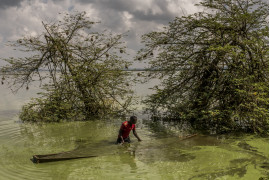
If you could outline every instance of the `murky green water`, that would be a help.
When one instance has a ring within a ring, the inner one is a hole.
[[[121,124],[121,120],[116,119],[107,121],[56,123],[39,125],[35,124],[24,124],[19,122],[16,114],[23,103],[28,100],[34,90],[28,94],[22,93],[15,96],[5,90],[0,93],[3,97],[0,101],[0,180],[33,179],[73,180],[80,179],[95,179],[93,180],[116,179],[144,179],[155,180],[162,179],[166,180],[175,179],[185,180],[192,179],[233,179],[256,180],[263,176],[268,180],[269,147],[268,138],[261,138],[249,135],[239,136],[208,136],[198,135],[192,138],[181,140],[181,134],[173,133],[164,133],[164,129],[152,128],[142,123],[140,116],[137,131],[143,142],[137,142],[135,137],[131,134],[132,143],[128,146],[115,145],[118,130]],[[94,155],[98,157],[46,163],[35,164],[29,159],[35,154],[46,154],[62,152],[73,150],[73,153],[79,155]]]
[[[133,142],[128,146],[114,145],[117,135],[117,131],[121,122],[116,120],[105,122],[74,122],[66,123],[37,125],[33,124],[23,124],[18,122],[15,113],[11,111],[7,112],[2,111],[0,118],[0,170],[0,179],[71,179],[171,179],[248,179],[252,180],[268,176],[268,139],[251,136],[223,136],[215,137],[198,135],[192,138],[183,140],[176,135],[161,135],[143,124],[138,124],[138,133],[144,141],[138,143],[131,134]],[[29,159],[35,154],[42,154],[55,153],[74,150],[74,154],[87,155],[93,155],[98,156],[92,158],[63,161],[40,164],[33,164]]]

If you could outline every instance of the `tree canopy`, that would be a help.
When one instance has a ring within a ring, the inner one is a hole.
[[[39,97],[24,106],[20,116],[21,119],[27,121],[49,121],[72,120],[85,120],[91,117],[100,116],[107,114],[117,114],[128,111],[133,97],[130,85],[129,73],[122,70],[127,68],[131,64],[121,56],[126,53],[124,44],[121,40],[124,34],[114,34],[106,31],[102,32],[95,32],[91,31],[92,26],[97,22],[90,21],[85,12],[73,14],[65,14],[62,21],[52,22],[48,23],[42,22],[44,32],[34,37],[25,37],[10,43],[11,46],[20,48],[21,51],[27,52],[27,57],[11,57],[4,60],[9,63],[0,70],[5,73],[3,80],[9,83],[10,87],[15,91],[23,87],[29,88],[29,85],[35,81],[40,81],[41,85],[44,90]]]
[[[185,121],[190,122],[192,126],[198,129],[217,132],[224,132],[242,129],[254,132],[263,133],[268,133],[268,126],[269,122],[268,111],[269,61],[269,54],[268,35],[269,31],[268,12],[269,8],[267,4],[257,0],[204,0],[198,5],[203,6],[204,11],[187,16],[177,17],[162,31],[158,32],[150,32],[142,37],[142,42],[146,45],[138,53],[137,60],[149,62],[149,68],[153,70],[149,73],[147,78],[157,78],[161,79],[161,84],[154,87],[155,93],[149,97],[146,101],[148,108],[154,115],[165,116],[178,121]]]

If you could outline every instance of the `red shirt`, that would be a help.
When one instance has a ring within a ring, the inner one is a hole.
[[[122,131],[122,136],[124,139],[128,137],[130,132],[130,131],[134,129],[134,131],[136,127],[135,124],[131,124],[131,125],[127,122],[129,121],[124,121],[126,122],[123,122],[120,128]]]

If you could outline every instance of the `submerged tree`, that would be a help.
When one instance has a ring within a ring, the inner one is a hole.
[[[221,132],[242,128],[255,132],[264,133],[268,133],[268,124],[269,120],[268,113],[268,74],[269,70],[268,41],[268,4],[255,0],[204,0],[199,4],[204,7],[205,11],[188,16],[176,17],[163,32],[152,32],[143,36],[143,40],[145,47],[138,52],[138,60],[145,60],[149,61],[149,68],[153,70],[148,76],[154,78],[160,78],[161,82],[160,86],[155,86],[156,93],[150,96],[147,101],[150,110],[154,113],[160,112],[164,113],[171,118],[181,121],[185,120],[189,122],[196,128],[206,130],[214,130]]]
[[[22,120],[29,121],[57,121],[65,119],[72,120],[78,120],[87,119],[90,117],[127,111],[131,103],[132,96],[129,84],[129,73],[122,70],[126,68],[131,64],[122,58],[121,54],[125,52],[125,47],[121,39],[123,35],[115,35],[105,32],[101,33],[97,32],[91,32],[90,29],[96,23],[89,20],[85,12],[71,15],[66,14],[62,21],[55,22],[47,24],[42,22],[45,32],[35,37],[25,37],[11,44],[10,46],[21,47],[21,51],[27,52],[31,56],[20,58],[11,57],[5,60],[9,64],[1,69],[5,74],[3,78],[9,83],[11,88],[15,91],[23,87],[28,88],[33,81],[40,81],[44,90],[41,94],[42,96],[25,105],[20,116]]]

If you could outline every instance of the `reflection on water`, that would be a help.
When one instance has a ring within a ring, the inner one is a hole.
[[[269,147],[268,138],[263,138],[245,135],[245,136],[228,135],[220,136],[206,136],[200,135],[184,140],[180,137],[184,134],[176,128],[172,130],[167,130],[157,124],[142,123],[140,116],[137,131],[143,142],[137,142],[136,138],[131,134],[132,144],[116,145],[117,133],[121,124],[121,120],[82,122],[51,123],[49,124],[25,124],[20,122],[17,115],[19,106],[29,99],[22,95],[18,98],[13,97],[5,91],[0,91],[11,101],[5,104],[0,104],[0,180],[19,179],[53,179],[57,180],[68,179],[149,179],[184,179],[251,179],[268,178],[269,164],[268,166],[269,153]],[[37,164],[31,163],[30,158],[36,154],[47,154],[56,153],[70,151],[72,155],[92,155],[98,157],[90,158]]]

